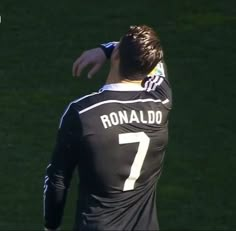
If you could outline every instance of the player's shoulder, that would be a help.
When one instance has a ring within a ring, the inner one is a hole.
[[[99,92],[94,92],[83,96],[78,98],[77,98],[66,105],[64,112],[61,117],[60,121],[60,125],[59,126],[60,128],[65,118],[71,116],[72,114],[73,118],[79,118],[78,116],[80,111],[97,102],[100,101],[100,97],[99,96],[101,93],[101,91],[97,91]]]
[[[72,101],[68,104],[68,108],[72,108],[79,112],[80,111],[92,105],[101,101],[102,99],[102,92],[100,89],[99,91],[90,93],[91,94],[87,94]]]

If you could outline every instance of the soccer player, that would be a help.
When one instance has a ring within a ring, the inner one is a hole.
[[[171,91],[163,62],[163,52],[159,38],[152,28],[142,25],[140,26],[131,26],[126,34],[120,39],[119,43],[109,43],[83,53],[75,63],[73,70],[75,75],[79,75],[83,68],[92,64],[94,68],[89,72],[92,76],[103,64],[108,57],[111,61],[110,71],[105,84],[99,91],[88,95],[71,102],[62,116],[60,122],[55,149],[45,177],[44,196],[44,208],[45,230],[57,230],[61,224],[67,193],[74,170],[77,169],[80,178],[79,189],[79,195],[74,230],[159,230],[156,208],[156,185],[162,170],[163,161],[168,139],[168,115],[171,108]]]

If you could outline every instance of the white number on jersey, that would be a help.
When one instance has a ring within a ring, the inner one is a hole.
[[[138,142],[139,144],[138,149],[133,162],[131,168],[129,176],[126,180],[123,189],[123,191],[133,190],[136,181],[139,177],[141,172],[141,169],[143,165],[145,157],[147,153],[150,141],[150,138],[143,132],[139,132],[135,133],[127,133],[119,134],[119,144],[123,144],[134,143]]]

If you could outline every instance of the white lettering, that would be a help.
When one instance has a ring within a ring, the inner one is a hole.
[[[127,111],[118,111],[118,113],[120,120],[120,124],[127,123],[128,123],[128,118]]]
[[[104,115],[100,116],[101,119],[104,127],[106,130],[107,127],[111,127],[112,125],[108,117],[108,115]]]
[[[148,120],[149,124],[154,124],[155,120],[155,115],[154,111],[148,111]]]
[[[102,123],[105,129],[114,125],[115,126],[121,124],[130,124],[136,122],[136,123],[149,124],[161,124],[162,122],[162,118],[163,116],[161,111],[155,111],[151,110],[145,111],[140,110],[140,111],[131,110],[131,112],[130,113],[125,110],[121,111],[115,112],[112,112],[108,115],[104,115],[100,116]]]
[[[131,110],[130,120],[129,123],[131,123],[135,122],[140,123],[140,122],[137,115],[135,110]]]
[[[156,114],[156,122],[157,124],[161,124],[162,120],[162,112],[161,111],[157,111]]]
[[[114,112],[110,113],[110,119],[113,125],[118,125],[119,123],[118,115]]]
[[[141,122],[146,124],[147,122],[148,121],[144,120],[144,115],[143,111],[140,111],[140,120]]]

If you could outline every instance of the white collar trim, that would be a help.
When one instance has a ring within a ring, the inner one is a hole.
[[[140,83],[140,85],[135,83],[116,83],[114,84],[107,84],[103,86],[100,90],[101,91],[107,90],[110,91],[143,91],[146,89],[142,87]]]

